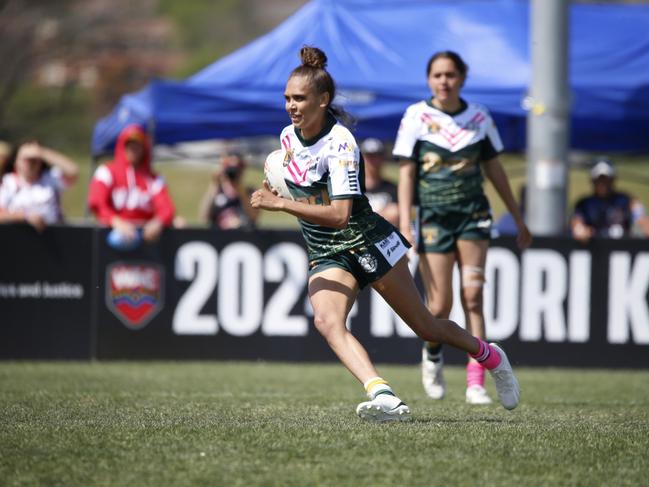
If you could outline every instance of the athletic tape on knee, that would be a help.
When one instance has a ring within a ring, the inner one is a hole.
[[[485,282],[485,271],[483,267],[478,266],[464,265],[462,268],[462,287],[483,287]]]

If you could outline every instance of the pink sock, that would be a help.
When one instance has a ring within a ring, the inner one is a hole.
[[[477,362],[473,361],[469,361],[467,365],[467,388],[475,385],[484,386],[485,378],[485,370],[483,366]]]
[[[501,360],[500,354],[491,345],[480,339],[476,338],[478,340],[480,347],[479,351],[475,355],[471,354],[469,355],[475,359],[486,369],[491,370],[495,368],[500,364]]]

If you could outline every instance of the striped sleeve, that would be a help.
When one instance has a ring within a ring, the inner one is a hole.
[[[361,195],[362,191],[360,165],[360,152],[356,143],[350,133],[349,136],[342,137],[338,137],[333,141],[331,152],[328,157],[329,180],[330,186],[330,197],[333,199],[341,199]]]

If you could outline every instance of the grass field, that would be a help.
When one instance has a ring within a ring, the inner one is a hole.
[[[463,369],[448,367],[449,396],[439,403],[426,400],[420,387],[418,369],[413,366],[384,366],[379,368],[414,411],[412,423],[380,425],[362,423],[354,414],[355,403],[364,400],[360,387],[339,364],[199,363],[4,363],[0,363],[0,485],[128,486],[308,486],[312,485],[397,486],[532,486],[583,485],[632,486],[647,485],[649,438],[649,371],[522,369],[517,372],[523,389],[523,403],[511,413],[498,406],[467,406],[463,401]]]

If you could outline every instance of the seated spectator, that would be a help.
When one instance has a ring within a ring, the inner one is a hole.
[[[393,183],[383,178],[382,171],[385,161],[385,156],[384,145],[380,140],[373,138],[369,138],[364,140],[360,147],[365,163],[364,167],[365,171],[365,194],[373,210],[394,225],[398,227],[399,221],[397,198],[397,186]]]
[[[170,226],[174,219],[175,210],[164,179],[153,172],[151,168],[151,157],[152,151],[149,137],[142,128],[136,125],[130,125],[121,132],[117,140],[113,161],[98,167],[94,174],[90,184],[88,199],[88,205],[99,223],[110,227],[114,230],[109,235],[109,244],[119,248],[128,248],[136,246],[141,238],[150,243],[158,240],[164,228]]]
[[[249,229],[253,228],[259,212],[250,205],[250,196],[253,191],[245,187],[243,181],[243,176],[246,166],[245,162],[242,156],[238,154],[229,154],[222,157],[218,167],[213,173],[209,186],[202,200],[200,212],[201,219],[212,226],[222,230],[237,229]]]
[[[24,222],[33,226],[36,230],[42,231],[48,224],[63,223],[63,214],[60,204],[61,192],[73,184],[78,176],[78,167],[71,159],[52,149],[42,146],[35,139],[19,144],[7,162],[8,166],[14,170],[3,175],[0,185],[0,222],[6,223],[15,222]]]
[[[641,203],[626,193],[615,191],[614,186],[616,174],[614,167],[608,158],[600,157],[595,162],[590,172],[593,189],[593,195],[578,200],[571,222],[573,238],[585,243],[593,237],[618,238],[630,236],[632,228],[635,224],[644,236],[649,236],[649,220]]]

